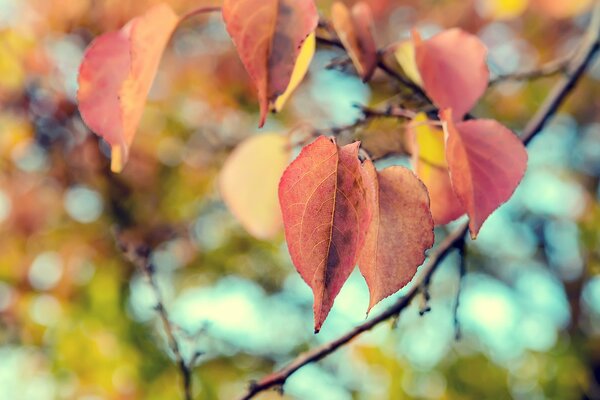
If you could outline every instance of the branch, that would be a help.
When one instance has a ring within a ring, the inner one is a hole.
[[[573,54],[568,57],[562,58],[551,61],[533,70],[508,74],[499,75],[489,82],[489,87],[508,81],[516,81],[533,80],[558,74],[566,71],[571,62]]]
[[[155,268],[150,259],[150,249],[146,246],[142,245],[138,246],[132,246],[117,238],[117,244],[127,259],[131,262],[141,271],[148,282],[155,296],[156,300],[155,310],[157,311],[167,338],[167,343],[173,354],[182,379],[183,391],[185,400],[192,400],[192,390],[191,367],[199,353],[194,354],[194,359],[189,363],[187,363],[181,352],[179,343],[175,335],[176,326],[170,321],[163,297],[155,278]]]
[[[430,254],[424,265],[420,268],[422,273],[415,280],[411,289],[388,308],[373,318],[368,320],[336,339],[299,355],[287,365],[281,369],[252,384],[240,400],[247,400],[262,392],[272,388],[281,388],[288,378],[299,369],[304,366],[322,359],[380,323],[400,314],[410,303],[413,298],[420,292],[420,288],[429,281],[440,264],[449,253],[463,241],[468,229],[468,223],[464,222],[447,236]],[[592,21],[575,57],[567,68],[567,74],[555,86],[542,105],[531,119],[525,128],[521,139],[524,144],[528,144],[544,127],[576,85],[579,80],[592,61],[600,45],[599,41],[600,29],[600,2],[594,9]]]

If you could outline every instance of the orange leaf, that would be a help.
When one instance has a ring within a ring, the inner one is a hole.
[[[290,159],[289,141],[287,137],[276,134],[263,134],[250,137],[239,145],[227,159],[220,173],[219,180],[220,191],[225,202],[231,211],[249,233],[260,239],[269,239],[278,234],[282,226],[281,214],[278,202],[278,184],[282,174]]]
[[[454,123],[450,110],[445,110],[440,113],[446,135],[446,154],[453,188],[469,216],[469,226],[472,238],[476,237],[483,223],[492,212],[509,199],[521,180],[525,172],[527,164],[527,153],[522,143],[510,130],[494,120],[480,119]]]
[[[263,127],[269,107],[269,103],[274,103],[279,96],[284,93],[289,84],[294,67],[303,43],[310,33],[314,31],[318,22],[318,15],[313,0],[223,0],[223,17],[228,31],[233,40],[242,61],[257,89],[261,114],[259,126]]]
[[[427,188],[429,194],[431,211],[435,225],[441,225],[449,223],[464,214],[464,208],[456,196],[451,184],[445,153],[445,144],[444,133],[442,129],[431,125],[424,113],[419,113],[409,126],[407,133],[409,141],[412,145],[412,163],[418,176]]]
[[[370,6],[364,2],[359,2],[352,7],[352,12],[344,3],[337,1],[332,6],[332,22],[335,30],[344,47],[347,51],[359,75],[365,82],[369,80],[375,69],[377,61],[377,51],[375,42],[373,36],[373,18]]]
[[[167,4],[162,3],[155,6],[142,15],[133,19],[119,31],[104,34],[96,38],[87,49],[80,67],[78,79],[79,89],[77,94],[80,112],[83,119],[90,129],[107,141],[112,146],[112,158],[111,167],[113,171],[118,172],[122,169],[128,158],[129,148],[132,142],[144,109],[145,101],[157,71],[161,56],[168,41],[179,20],[177,16]]]
[[[489,71],[486,64],[487,48],[477,37],[457,28],[453,28],[442,32],[423,42],[415,31],[414,36],[416,61],[425,91],[440,109],[452,108],[455,119],[460,121],[470,110],[486,90],[489,80]]]
[[[412,279],[425,258],[425,251],[434,244],[434,224],[429,208],[429,200],[426,188],[410,170],[399,166],[393,166],[377,172],[371,161],[367,160],[363,167],[363,180],[367,189],[367,196],[372,215],[372,219],[359,260],[359,266],[369,288],[370,294],[369,310],[380,301],[401,289]]]
[[[371,216],[367,206],[358,153],[359,141],[338,149],[335,142],[325,137],[321,137],[304,148],[300,154],[285,171],[280,182],[279,195],[288,247],[293,262],[303,279],[313,289],[314,301],[315,333],[319,331],[331,308],[335,298],[355,266]]]

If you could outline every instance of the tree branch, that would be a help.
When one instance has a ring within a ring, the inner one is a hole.
[[[192,400],[192,390],[191,367],[194,360],[188,364],[180,351],[180,345],[175,335],[176,328],[169,318],[162,294],[155,278],[155,268],[150,259],[150,248],[144,245],[132,246],[117,238],[117,244],[127,259],[135,265],[142,273],[147,280],[154,294],[156,301],[155,309],[160,319],[167,338],[167,343],[175,358],[175,362],[182,378],[182,383],[185,400]],[[198,353],[193,356],[196,358]]]
[[[364,322],[338,338],[306,352],[301,354],[280,370],[276,371],[257,382],[252,383],[246,394],[242,395],[241,400],[247,400],[262,392],[272,388],[281,388],[288,378],[299,369],[304,366],[322,359],[348,343],[364,332],[369,330],[382,322],[400,314],[420,291],[421,286],[429,281],[440,264],[449,253],[463,241],[468,229],[468,223],[464,222],[447,236],[431,253],[421,269],[421,274],[416,278],[407,294],[401,297],[392,305],[373,318]],[[544,127],[576,85],[585,71],[589,66],[599,48],[600,22],[600,2],[594,9],[591,23],[576,55],[569,64],[566,75],[555,86],[539,109],[526,126],[521,137],[523,143],[528,144]]]

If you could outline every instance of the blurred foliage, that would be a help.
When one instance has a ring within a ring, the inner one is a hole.
[[[181,397],[180,378],[154,310],[155,297],[140,273],[124,259],[113,238],[152,246],[157,279],[186,355],[202,351],[193,378],[197,399],[231,399],[242,393],[249,380],[258,378],[303,350],[334,337],[363,320],[368,289],[353,275],[338,299],[328,323],[317,337],[312,335],[311,295],[291,265],[282,234],[274,241],[259,241],[246,234],[225,208],[216,189],[217,173],[234,145],[257,131],[257,107],[253,89],[217,15],[197,17],[179,27],[164,57],[126,169],[119,176],[109,173],[108,147],[83,126],[75,102],[77,69],[86,46],[95,35],[117,28],[156,0],[0,0],[0,399],[169,399]],[[432,312],[420,318],[415,304],[400,317],[397,330],[385,324],[318,364],[306,366],[287,382],[285,399],[552,399],[600,398],[600,193],[598,181],[600,174],[600,63],[596,63],[556,120],[532,144],[529,171],[515,197],[486,223],[477,242],[469,242],[468,274],[463,284],[458,316],[464,332],[462,341],[455,341],[452,311],[457,289],[457,259],[449,258],[431,283]],[[519,2],[503,14],[488,11],[501,0],[368,0],[377,16],[377,39],[380,46],[404,39],[415,24],[426,35],[454,25],[478,34],[490,48],[490,67],[495,74],[512,74],[570,54],[589,19],[586,13],[558,15],[541,12],[537,1]],[[351,103],[377,105],[398,91],[381,73],[367,87],[350,71],[329,71],[323,67],[342,53],[327,47],[319,49],[308,76],[283,112],[270,118],[266,131],[285,132],[305,122],[320,129],[352,123],[359,113]],[[551,89],[553,77],[529,82],[507,82],[490,89],[474,114],[496,118],[518,132]],[[394,152],[402,151],[402,125],[386,119],[345,135],[357,135],[380,156],[386,155],[386,141]],[[168,0],[181,13],[219,1]],[[318,1],[321,13],[327,16],[332,1]],[[277,393],[264,393],[260,399],[280,398]],[[381,165],[402,160],[385,158]]]

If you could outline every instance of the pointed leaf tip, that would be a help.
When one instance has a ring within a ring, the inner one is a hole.
[[[483,119],[470,120],[456,123],[452,118],[452,113],[443,111],[440,115],[444,123],[444,128],[446,136],[446,156],[450,172],[452,186],[459,200],[465,209],[469,217],[469,226],[472,238],[476,237],[482,225],[489,215],[510,198],[524,175],[527,165],[527,152],[520,140],[507,128],[495,120]]]
[[[355,266],[359,251],[363,244],[366,230],[370,221],[370,213],[367,207],[358,157],[358,142],[340,148],[328,138],[321,136],[311,144],[305,147],[283,174],[279,187],[279,196],[288,247],[294,265],[307,284],[312,288],[314,296],[315,331],[319,331],[333,305],[333,301]]]
[[[366,160],[363,165],[362,172],[367,192],[367,201],[371,210],[372,218],[364,245],[358,262],[360,270],[368,285],[370,294],[370,301],[367,313],[383,299],[395,293],[412,280],[418,268],[425,260],[425,251],[433,245],[434,237],[434,224],[429,208],[429,200],[426,188],[410,170],[399,166],[389,167],[379,172],[375,170],[371,160]]]
[[[179,20],[173,10],[166,3],[160,3],[141,15],[133,19],[119,31],[106,33],[96,38],[85,51],[79,71],[77,100],[82,119],[91,130],[106,140],[113,148],[113,155],[117,158],[111,161],[111,169],[116,172],[121,170],[127,161],[129,150],[141,118],[147,96],[157,71],[161,57],[169,39]]]

